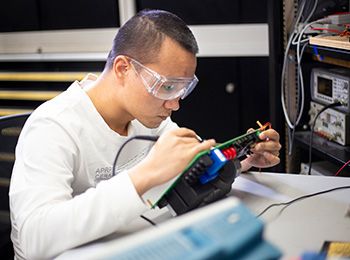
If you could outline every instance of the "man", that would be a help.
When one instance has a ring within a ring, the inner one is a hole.
[[[16,160],[11,181],[10,200],[12,227],[12,236],[17,259],[51,258],[66,250],[94,240],[115,232],[148,209],[140,197],[146,191],[171,179],[179,174],[197,153],[216,145],[214,140],[198,142],[195,131],[178,127],[170,118],[172,111],[178,111],[180,99],[186,97],[193,89],[198,81],[195,76],[197,45],[194,36],[182,20],[170,13],[163,11],[152,10],[141,12],[127,22],[119,31],[114,41],[103,72],[99,77],[90,75],[82,81],[73,83],[64,93],[40,106],[30,117],[22,131],[16,150]],[[278,133],[271,129],[262,133],[260,138],[266,140],[255,146],[253,155],[242,162],[243,172],[253,166],[260,167],[269,167],[279,163],[278,152],[280,148]],[[143,141],[136,141],[126,146],[118,161],[116,173],[111,172],[115,154],[128,137],[139,135],[161,135],[155,144]]]

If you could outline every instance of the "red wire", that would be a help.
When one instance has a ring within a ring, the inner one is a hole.
[[[350,163],[350,160],[348,161],[336,172],[335,176],[337,176],[345,167],[346,166]]]
[[[321,30],[319,31],[323,30],[335,33],[342,33],[342,31],[334,29],[328,28],[321,28],[311,27],[312,30],[317,30],[315,31]]]

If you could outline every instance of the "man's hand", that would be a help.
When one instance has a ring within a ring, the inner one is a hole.
[[[246,171],[253,167],[264,168],[271,167],[276,165],[280,162],[279,153],[281,146],[279,142],[280,137],[278,133],[273,129],[269,129],[262,132],[258,137],[263,141],[256,144],[251,150],[254,153],[250,155],[246,159],[241,162],[242,166],[242,171]]]
[[[216,144],[214,140],[207,140],[200,143],[195,132],[186,128],[180,128],[168,132],[160,136],[160,137],[145,159],[140,163],[131,169],[129,170],[129,174],[140,196],[141,195],[152,187],[165,183],[182,172],[195,156],[199,152],[209,149]]]

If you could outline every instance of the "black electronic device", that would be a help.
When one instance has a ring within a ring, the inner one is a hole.
[[[268,127],[272,126],[268,123],[258,129],[245,134],[218,145],[210,151],[206,151],[198,154],[195,158],[171,186],[164,193],[161,197],[153,206],[157,206],[160,208],[167,206],[172,211],[173,215],[179,215],[187,212],[193,209],[209,204],[222,198],[231,191],[232,184],[237,176],[240,172],[241,167],[239,159],[250,153],[251,146],[260,141],[259,134]]]
[[[176,184],[173,189],[162,198],[157,204],[159,208],[167,206],[177,215],[180,215],[194,209],[208,204],[223,198],[227,193],[231,191],[231,187],[236,177],[240,172],[240,163],[238,159],[234,159],[233,161],[229,161],[219,170],[218,175],[215,179],[207,183],[203,184],[197,181],[188,181],[187,177],[189,176],[190,171],[185,174]],[[200,161],[199,163],[193,167],[200,165]]]
[[[179,215],[223,198],[226,194],[230,192],[232,184],[239,173],[241,168],[240,159],[245,156],[249,155],[251,148],[260,141],[259,134],[267,128],[271,128],[270,122],[263,125],[258,121],[257,122],[261,128],[254,130],[247,133],[217,145],[211,149],[198,153],[184,170],[178,176],[164,184],[152,188],[142,195],[142,198],[150,208],[162,208],[166,206],[170,209],[173,215]],[[153,141],[157,141],[159,136],[133,136],[123,143],[116,156],[113,165],[113,176],[115,175],[117,162],[120,153],[127,143],[135,139]]]

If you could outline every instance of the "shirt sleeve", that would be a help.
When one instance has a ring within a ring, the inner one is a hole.
[[[14,241],[15,247],[19,248],[24,257],[29,259],[46,258],[51,258],[66,250],[102,237],[118,230],[147,210],[146,206],[137,193],[130,179],[127,170],[108,180],[100,182],[96,187],[90,188],[83,193],[74,197],[72,195],[73,190],[71,185],[74,180],[74,172],[79,166],[77,162],[79,155],[79,150],[71,137],[59,126],[54,122],[33,122],[29,130],[23,131],[16,150],[16,160],[12,176],[10,191],[10,202],[13,231],[17,236],[17,241]]]

